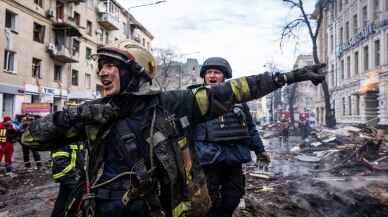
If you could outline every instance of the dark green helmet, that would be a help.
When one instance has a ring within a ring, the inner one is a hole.
[[[209,69],[217,69],[221,70],[224,74],[225,79],[228,79],[232,77],[232,70],[230,65],[226,59],[219,57],[212,57],[207,59],[206,59],[203,64],[200,71],[200,77],[203,78],[204,78],[205,72]]]

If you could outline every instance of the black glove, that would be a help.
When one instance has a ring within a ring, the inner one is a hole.
[[[297,82],[311,80],[315,86],[322,82],[325,78],[325,72],[323,72],[323,68],[327,65],[323,63],[324,64],[318,64],[306,66],[302,68],[298,69],[296,69],[287,73],[286,74],[287,80],[287,84],[291,84]]]
[[[54,120],[56,125],[68,127],[81,124],[81,125],[96,124],[105,124],[118,117],[118,111],[112,105],[108,104],[92,104],[86,103],[79,106],[67,109],[61,112],[54,113]]]

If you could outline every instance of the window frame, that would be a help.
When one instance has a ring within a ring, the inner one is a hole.
[[[16,20],[17,14],[10,10],[6,9],[5,16],[5,28],[8,29],[9,29],[14,32],[17,32],[17,26],[16,22],[17,22]],[[9,13],[11,21],[11,25],[9,28],[7,25],[7,16]]]
[[[42,59],[41,59],[34,57],[32,59],[32,77],[35,78],[41,79],[42,77],[42,73],[41,75],[42,69]],[[36,64],[37,62],[39,64]],[[36,63],[34,63],[35,61]]]
[[[8,49],[5,49],[4,51],[3,66],[3,70],[4,72],[16,74],[16,52]],[[10,71],[10,54],[12,54],[12,68]]]
[[[45,26],[40,24],[36,22],[33,22],[33,41],[40,43],[42,43],[43,44],[45,40],[45,30],[46,30]],[[39,35],[36,35],[37,34]]]
[[[71,78],[71,82],[72,86],[79,86],[79,71],[75,69],[72,69]],[[77,76],[74,76],[75,75]]]

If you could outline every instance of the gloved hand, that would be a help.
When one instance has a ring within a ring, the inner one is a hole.
[[[256,153],[257,163],[262,164],[269,164],[271,162],[270,157],[266,152],[259,152],[261,153]]]
[[[311,80],[315,86],[322,82],[325,78],[326,72],[323,71],[323,68],[327,65],[323,63],[319,64],[317,64],[306,66],[302,68],[293,70],[287,73],[286,74],[286,80],[287,84],[291,84],[297,82]]]
[[[105,124],[118,117],[118,110],[113,107],[112,105],[108,104],[92,104],[86,103],[79,106],[70,108],[54,115],[55,124],[69,127],[70,126],[82,124],[84,125],[93,124]]]

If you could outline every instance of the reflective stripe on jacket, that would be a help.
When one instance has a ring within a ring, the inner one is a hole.
[[[71,179],[76,179],[77,175],[79,175],[76,170],[80,170],[82,158],[83,144],[78,145],[76,144],[71,144],[63,148],[52,151],[51,156],[53,161],[52,170],[52,178],[57,182],[63,182],[68,177]],[[75,183],[76,180],[68,180]]]

